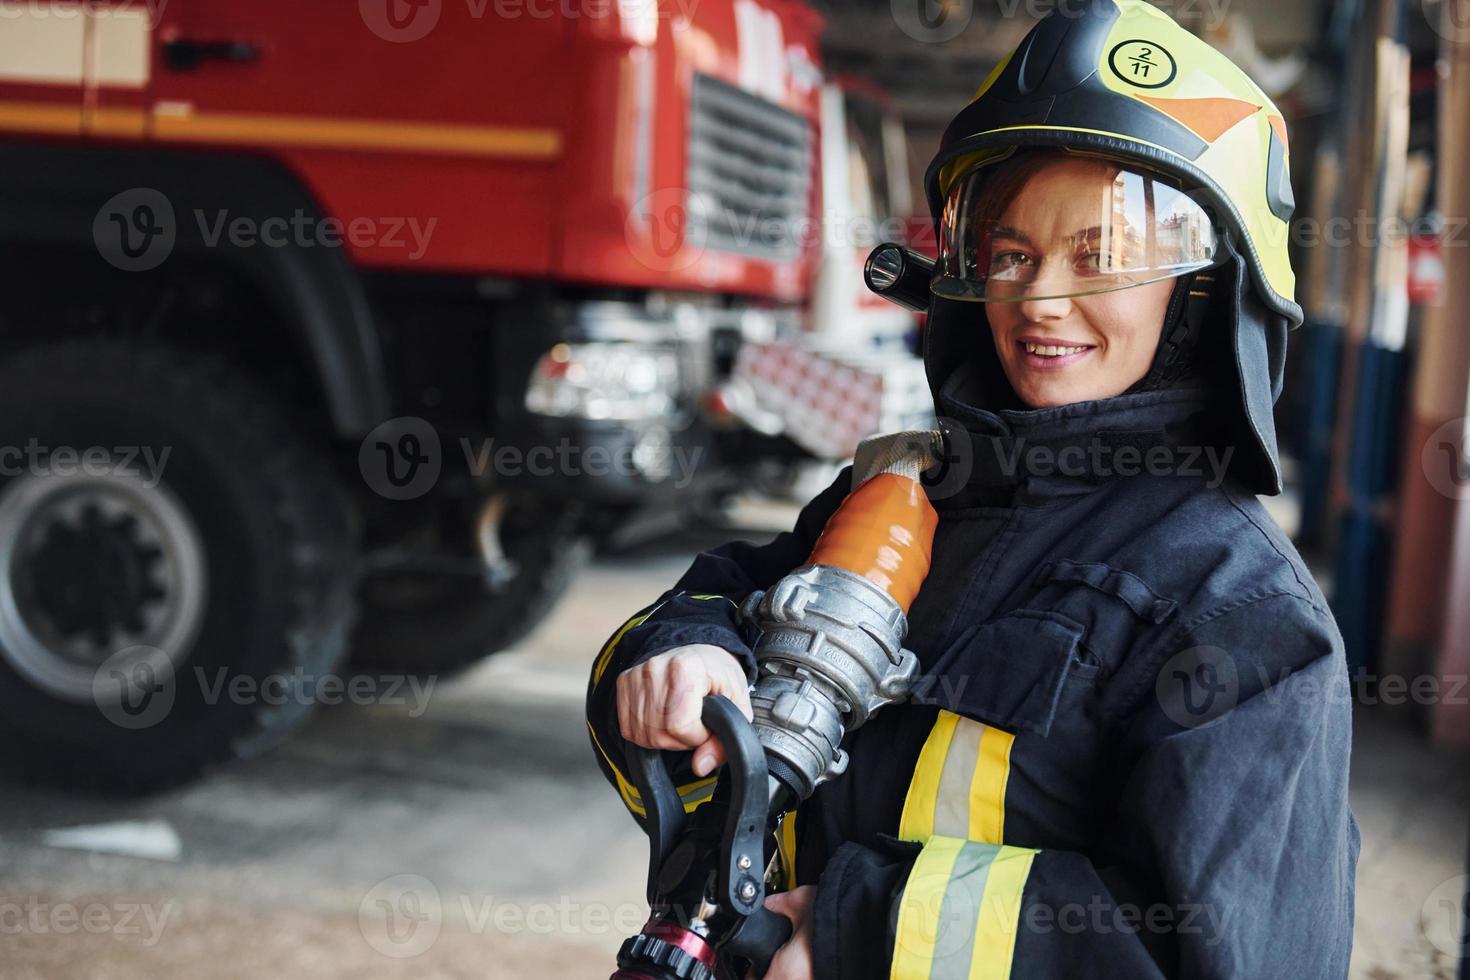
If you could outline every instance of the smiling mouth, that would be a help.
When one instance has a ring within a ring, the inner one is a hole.
[[[1039,340],[1023,339],[1016,342],[1021,351],[1021,360],[1026,366],[1037,369],[1051,369],[1062,368],[1085,358],[1095,347],[1090,345],[1061,342],[1047,342]]]
[[[1090,345],[1073,345],[1057,344],[1053,345],[1027,342],[1020,342],[1027,353],[1047,357],[1055,357],[1073,354],[1090,349]]]

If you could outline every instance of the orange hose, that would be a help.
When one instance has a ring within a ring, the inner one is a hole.
[[[846,498],[827,523],[807,562],[839,567],[860,575],[886,590],[906,613],[930,569],[933,538],[938,518],[921,485],[913,479],[894,473],[881,473],[868,480]]]

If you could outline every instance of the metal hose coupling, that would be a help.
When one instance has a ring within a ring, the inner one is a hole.
[[[903,648],[909,607],[927,574],[937,518],[918,477],[939,456],[939,433],[927,429],[876,437],[860,445],[853,468],[853,489],[826,526],[806,564],[785,576],[768,590],[751,594],[742,606],[742,615],[760,630],[754,650],[758,674],[751,698],[756,732],[767,753],[773,774],[803,800],[819,785],[843,773],[849,760],[840,746],[845,733],[859,727],[880,707],[906,698],[919,665],[915,654]]]
[[[756,732],[767,753],[783,761],[792,772],[783,774],[801,799],[808,798],[819,784],[846,771],[847,755],[839,748],[845,732],[856,728],[881,706],[905,698],[917,667],[917,656],[901,647],[908,623],[901,606],[881,588],[845,568],[809,564],[784,577],[771,590],[748,597],[743,613],[763,631],[755,651],[759,675],[751,700]]]

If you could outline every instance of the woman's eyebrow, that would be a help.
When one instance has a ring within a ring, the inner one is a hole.
[[[1034,246],[1032,239],[1024,233],[1011,226],[1000,225],[992,231],[991,237],[1013,240],[1029,246]],[[1094,225],[1078,231],[1071,236],[1071,240],[1088,240],[1101,237],[1103,232],[1102,225]]]
[[[1034,244],[1028,236],[1013,227],[1001,225],[996,227],[992,233],[992,238],[1003,238],[1013,240],[1029,246]]]

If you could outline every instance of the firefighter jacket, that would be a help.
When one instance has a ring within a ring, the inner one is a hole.
[[[1228,465],[1239,402],[1207,386],[1173,388],[1039,410],[987,410],[973,389],[977,366],[966,361],[935,392],[951,458],[925,485],[939,516],[931,569],[910,611],[906,646],[918,655],[922,671],[909,701],[886,707],[844,741],[851,764],[784,821],[779,834],[788,883],[816,885],[813,931],[815,975],[830,978],[1177,977],[1345,977],[1350,951],[1358,832],[1347,801],[1351,698],[1341,638],[1321,592],[1295,549]],[[754,678],[751,628],[739,615],[740,600],[804,563],[819,532],[849,490],[847,472],[803,509],[794,529],[767,544],[731,543],[701,554],[673,588],[618,629],[593,662],[588,699],[588,725],[599,763],[635,815],[642,807],[627,777],[615,705],[615,675],[644,659],[687,643],[711,643],[730,651]],[[712,781],[691,779],[684,759],[679,784],[688,808],[710,795]]]

